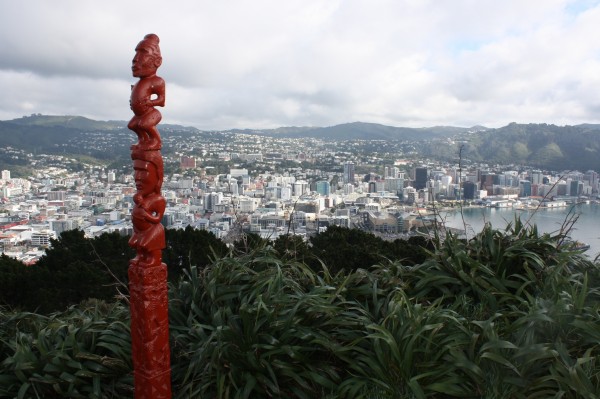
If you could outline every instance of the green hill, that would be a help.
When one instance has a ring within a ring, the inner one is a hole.
[[[472,136],[466,145],[465,156],[471,160],[505,164],[524,164],[552,170],[600,170],[600,125],[593,125],[589,124],[573,126],[560,126],[545,124],[520,124],[512,123],[504,127],[485,131]]]
[[[10,122],[24,126],[55,127],[62,127],[75,129],[92,130],[108,130],[122,128],[126,127],[126,122],[122,121],[97,121],[80,116],[60,115],[50,115],[34,114],[11,120]]]
[[[255,131],[256,134],[261,134],[273,137],[300,138],[298,137],[317,138],[328,140],[388,140],[419,141],[437,138],[450,137],[470,130],[469,128],[442,126],[423,128],[396,127],[372,123],[357,122],[354,122],[325,127],[299,128],[283,130],[278,129],[274,130]]]

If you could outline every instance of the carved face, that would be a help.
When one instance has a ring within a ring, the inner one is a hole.
[[[142,78],[154,75],[162,62],[162,58],[158,55],[153,54],[151,47],[147,41],[142,40],[136,48],[136,54],[132,61],[132,71],[134,77]]]
[[[158,183],[157,170],[156,166],[152,163],[143,161],[136,160],[134,163],[134,176],[136,189],[138,190],[138,193],[145,197],[155,192],[155,188]]]

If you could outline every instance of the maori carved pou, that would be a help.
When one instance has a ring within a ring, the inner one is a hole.
[[[161,140],[156,126],[160,121],[162,117],[160,112],[153,107],[165,105],[165,81],[155,74],[162,63],[162,59],[159,46],[159,38],[154,34],[148,34],[136,47],[136,54],[132,62],[132,68],[133,76],[141,79],[132,87],[130,106],[135,115],[128,124],[128,128],[134,131],[138,135],[139,144],[133,146],[148,150],[159,150],[161,146]]]
[[[135,184],[137,191],[133,198],[134,204],[132,212],[133,234],[128,244],[136,250],[136,257],[130,261],[129,269],[132,351],[134,369],[135,399],[171,399],[169,334],[168,325],[167,269],[162,260],[162,250],[165,246],[165,234],[161,221],[167,204],[161,193],[164,169],[162,156],[160,152],[161,140],[156,125],[161,121],[161,114],[154,106],[165,106],[165,82],[155,74],[162,61],[159,45],[159,37],[149,33],[136,47],[136,54],[132,62],[133,76],[139,78],[139,82],[132,86],[130,106],[134,114],[128,126],[138,136],[138,143],[131,146],[131,157],[133,161]]]

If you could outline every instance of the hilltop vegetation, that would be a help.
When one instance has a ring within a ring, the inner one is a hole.
[[[135,255],[127,243],[129,238],[118,233],[105,234],[93,239],[86,239],[82,230],[72,230],[61,233],[59,239],[51,241],[51,246],[36,264],[28,267],[4,254],[0,256],[0,279],[3,289],[0,293],[0,306],[5,305],[18,309],[46,313],[62,310],[90,297],[105,300],[110,300],[125,290],[128,280],[127,271],[128,263]],[[416,264],[426,259],[426,248],[432,248],[430,242],[421,237],[414,237],[407,241],[398,239],[392,242],[385,241],[363,231],[332,226],[327,231],[312,238],[309,245],[297,236],[281,236],[272,245],[284,259],[296,259],[316,270],[324,260],[332,273],[356,270],[366,264],[371,265],[385,258],[403,259],[407,264]],[[185,229],[166,229],[167,246],[163,251],[163,262],[167,264],[169,279],[174,282],[178,280],[186,267],[193,265],[201,269],[210,264],[213,260],[228,255],[226,244],[207,231],[194,229],[189,226]],[[245,253],[272,244],[254,234],[248,234],[234,243],[233,255]]]
[[[236,244],[237,251],[213,258],[207,266],[185,265],[180,277],[169,284],[169,307],[174,398],[404,398],[530,398],[534,397],[593,398],[600,390],[600,267],[563,244],[564,232],[540,236],[535,228],[525,228],[518,220],[502,232],[488,227],[468,242],[450,235],[439,241],[416,263],[403,257],[363,259],[357,268],[342,268],[335,274],[325,262],[311,263],[310,251],[295,240],[270,244],[255,239]],[[50,316],[0,309],[0,397],[81,398],[133,397],[128,307],[125,300],[107,302],[88,300]],[[339,236],[345,234],[340,230],[326,240],[335,252]]]
[[[473,160],[502,164],[519,164],[535,166],[550,170],[600,170],[600,125],[559,126],[543,124],[520,124],[512,123],[504,127],[490,130],[471,136],[471,140],[466,143],[465,156]]]

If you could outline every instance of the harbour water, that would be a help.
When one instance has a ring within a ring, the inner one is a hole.
[[[564,207],[547,209],[542,207],[535,210],[519,210],[515,208],[471,207],[462,209],[463,217],[459,210],[444,212],[440,215],[445,221],[446,226],[463,230],[467,227],[467,233],[469,237],[481,231],[486,222],[490,222],[495,229],[503,229],[509,223],[514,221],[516,216],[520,217],[522,222],[537,225],[539,231],[546,233],[558,232],[571,212],[578,217],[569,234],[572,239],[591,246],[585,253],[592,258],[600,253],[600,204],[591,203],[587,204],[583,203]]]

